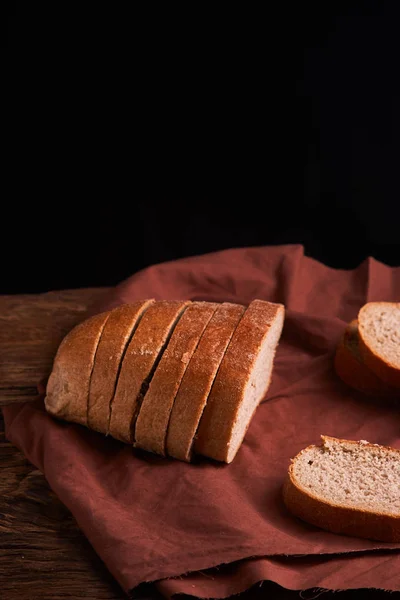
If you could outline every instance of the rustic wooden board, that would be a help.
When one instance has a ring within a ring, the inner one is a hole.
[[[0,410],[0,598],[7,600],[56,600],[63,598],[74,600],[85,598],[111,600],[127,598],[102,563],[78,527],[72,516],[50,489],[43,475],[13,446],[5,439],[2,416]]]
[[[107,288],[96,288],[92,289],[68,290],[35,295],[0,296],[0,405],[33,400],[37,395],[37,383],[49,374],[54,356],[58,346],[65,334],[75,325],[87,316],[88,307],[99,300],[107,292]]]

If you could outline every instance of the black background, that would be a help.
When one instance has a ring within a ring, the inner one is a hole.
[[[390,265],[400,265],[399,105],[399,21],[395,2],[281,3],[261,6],[207,3],[140,6],[91,3],[17,3],[8,4],[8,28],[2,39],[5,156],[2,161],[1,264],[0,293],[40,292],[55,289],[114,284],[147,265],[166,260],[237,246],[301,243],[308,254],[335,268],[353,268],[369,255]]]

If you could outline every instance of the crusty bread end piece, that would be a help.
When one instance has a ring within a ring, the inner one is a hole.
[[[55,356],[52,369],[46,388],[45,406],[47,411],[54,416],[87,426],[87,410],[90,381],[98,345],[102,332],[110,313],[104,312],[88,319],[73,328],[62,341]]]
[[[313,445],[304,449],[292,460],[283,489],[283,499],[289,511],[294,515],[311,524],[331,532],[393,543],[400,542],[400,450],[363,441],[344,440],[321,435],[322,442],[320,446]]]
[[[279,342],[284,322],[284,305],[254,299],[248,306],[233,335],[220,366],[202,415],[194,446],[195,452],[211,458],[229,463],[233,460],[241,444],[258,404],[264,397],[270,384],[273,367],[275,352]]]
[[[371,302],[364,305],[359,312],[358,319],[360,346],[360,351],[367,366],[382,380],[394,387],[400,388],[400,303],[388,302]]]
[[[341,340],[336,349],[334,360],[335,371],[342,381],[351,387],[365,394],[375,396],[393,397],[400,396],[400,391],[388,385],[379,378],[372,370],[367,367],[362,358],[359,346],[359,342],[358,323],[356,319],[348,324]]]

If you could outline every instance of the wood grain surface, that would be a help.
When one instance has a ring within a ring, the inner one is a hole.
[[[80,599],[103,600],[123,599],[127,597],[110,574],[80,530],[71,514],[50,489],[44,477],[5,437],[2,414],[0,409],[0,600],[76,600]],[[106,291],[104,288],[55,292],[39,295],[0,296],[0,404],[30,400],[36,397],[36,383],[48,374],[54,354],[62,338],[70,328],[85,317],[89,305],[99,300]],[[319,590],[303,592],[285,590],[274,584],[266,582],[235,598],[243,600],[257,600],[272,598],[278,600],[295,600],[318,597]],[[399,598],[398,594],[387,594],[381,591],[358,590],[338,593],[323,592],[323,600],[340,600]],[[155,586],[148,586],[129,596],[143,600],[154,600],[161,598]]]
[[[61,340],[72,327],[85,318],[89,306],[98,301],[107,292],[107,288],[94,288],[96,289],[67,290],[35,295],[0,296],[0,405],[33,400],[37,395],[37,383],[49,374],[55,353]]]
[[[43,475],[25,459],[22,453],[5,440],[2,415],[0,411],[0,598],[7,600],[57,600],[64,597],[70,600],[86,598],[110,600],[127,598],[113,579],[79,529],[73,517],[50,489]]]

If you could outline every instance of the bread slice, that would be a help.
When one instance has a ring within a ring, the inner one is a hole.
[[[166,439],[166,453],[170,456],[188,462],[192,459],[194,438],[215,377],[225,352],[233,334],[245,310],[245,306],[226,302],[219,306],[209,322],[189,363],[181,383],[172,408]]]
[[[358,316],[360,347],[361,354],[366,364],[377,376],[388,384],[394,387],[400,388],[400,303],[388,302],[371,302],[364,305],[359,312]]]
[[[400,450],[361,441],[342,440],[322,435],[322,445],[318,446],[313,445],[304,449],[292,460],[283,490],[284,502],[291,513],[309,523],[331,532],[393,543],[400,542]]]
[[[243,440],[255,410],[267,392],[271,378],[275,353],[281,334],[284,321],[284,305],[254,299],[247,308],[233,335],[220,366],[201,418],[194,448],[196,453],[229,463],[233,460]]]
[[[151,378],[158,362],[177,323],[183,312],[191,302],[185,301],[157,301],[149,307],[143,316],[129,344],[122,362],[121,368],[114,396],[111,403],[111,414],[108,433],[117,439],[127,443],[133,443],[132,432],[139,409]]]
[[[156,369],[146,394],[144,398],[138,415],[134,432],[134,445],[142,449],[156,453],[160,455],[165,455],[165,447],[167,431],[172,407],[181,382],[191,358],[207,325],[218,307],[218,304],[209,302],[193,302],[187,309],[176,326],[163,355]]]
[[[90,384],[87,421],[90,428],[100,432],[106,434],[109,426],[111,402],[113,398],[119,371],[126,348],[145,310],[155,301],[149,299],[120,306],[112,310],[103,330],[97,350]]]
[[[104,312],[88,319],[73,328],[62,341],[57,351],[53,364],[52,370],[46,386],[45,408],[51,415],[87,426],[87,408],[90,382],[98,344],[104,327],[109,317],[110,312]]]
[[[372,371],[368,368],[364,362],[360,352],[359,343],[358,322],[356,318],[348,324],[341,340],[337,347],[334,359],[334,365],[336,373],[346,384],[359,391],[365,394],[375,396],[387,396],[392,397],[400,395],[399,390],[388,385],[384,382]]]

